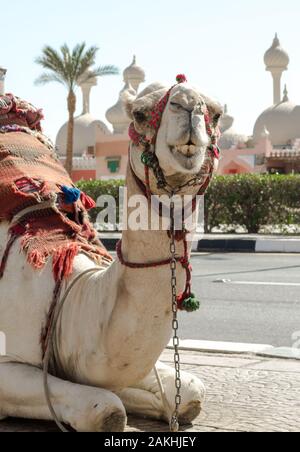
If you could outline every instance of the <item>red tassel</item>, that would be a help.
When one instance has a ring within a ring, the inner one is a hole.
[[[53,270],[55,281],[60,281],[64,278],[70,276],[73,270],[73,266],[74,258],[78,255],[79,251],[79,247],[76,243],[72,243],[67,247],[63,247],[59,248],[53,257]]]
[[[96,207],[96,204],[94,200],[83,192],[81,194],[81,201],[86,210],[90,210]]]

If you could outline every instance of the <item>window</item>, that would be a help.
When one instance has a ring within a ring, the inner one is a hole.
[[[115,174],[119,172],[120,168],[120,164],[121,158],[117,157],[118,158],[108,158],[107,160],[107,164],[108,170],[109,170],[111,174]]]
[[[255,165],[257,166],[261,166],[265,164],[266,162],[266,158],[264,154],[257,154],[259,155],[255,155]]]

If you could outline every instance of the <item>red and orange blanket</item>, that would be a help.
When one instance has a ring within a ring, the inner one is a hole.
[[[36,269],[41,269],[51,256],[53,260],[53,273],[57,283],[72,273],[74,257],[80,252],[84,252],[100,264],[111,260],[109,255],[97,238],[97,234],[89,220],[87,210],[95,205],[93,201],[74,186],[69,176],[57,158],[53,145],[42,133],[40,121],[43,117],[42,112],[26,102],[12,95],[0,96],[0,222],[9,222],[9,235],[6,249],[0,259],[0,278],[3,277],[10,250],[17,239],[21,239],[21,249],[26,253],[28,262]]]

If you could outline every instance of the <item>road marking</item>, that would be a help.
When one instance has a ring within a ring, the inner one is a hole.
[[[268,282],[248,281],[234,281],[226,279],[222,279],[220,280],[215,280],[214,283],[219,283],[237,285],[252,285],[271,286],[281,286],[296,287],[300,287],[300,283],[296,283],[276,282]]]

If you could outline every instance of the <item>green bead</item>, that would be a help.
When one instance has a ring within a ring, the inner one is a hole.
[[[201,304],[199,300],[198,301],[195,295],[196,294],[191,294],[191,296],[183,301],[182,305],[183,309],[187,311],[188,312],[194,312],[200,309]]]
[[[141,160],[144,165],[151,167],[153,163],[153,156],[147,152],[144,152],[141,157]]]

